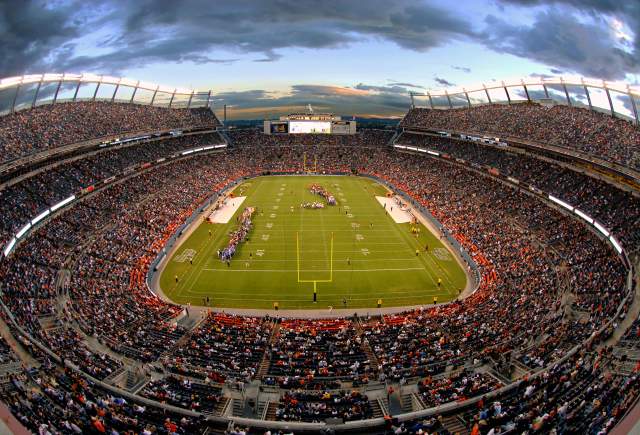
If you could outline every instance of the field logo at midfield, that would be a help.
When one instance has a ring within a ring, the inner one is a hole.
[[[195,256],[197,251],[193,249],[184,249],[180,254],[175,257],[174,256],[174,261],[180,263],[186,262],[187,261],[191,261]]]
[[[447,249],[440,247],[433,249],[433,253],[435,257],[439,260],[444,261],[451,261],[452,259]]]

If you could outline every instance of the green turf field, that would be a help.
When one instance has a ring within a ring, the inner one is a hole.
[[[270,309],[277,300],[281,309],[310,309],[343,308],[343,299],[347,300],[347,308],[375,307],[379,297],[385,307],[433,303],[434,295],[440,303],[453,299],[466,285],[465,273],[451,254],[431,232],[421,225],[418,239],[411,232],[411,223],[397,224],[374,197],[386,195],[387,189],[371,179],[351,176],[270,176],[251,179],[235,188],[234,195],[247,197],[228,224],[213,224],[203,221],[173,253],[161,274],[160,284],[166,296],[178,303],[203,305],[203,297],[210,296],[210,306],[234,308],[251,308]],[[227,246],[230,232],[237,228],[236,217],[248,206],[257,207],[248,241],[241,244],[229,267],[217,258],[216,251]],[[300,203],[323,200],[307,190],[311,183],[320,184],[338,198],[338,205],[317,209],[300,209]],[[317,303],[313,303],[313,281],[317,281]],[[439,277],[443,281],[439,289],[437,284]]]

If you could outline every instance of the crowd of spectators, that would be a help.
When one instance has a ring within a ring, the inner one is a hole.
[[[68,369],[62,371],[48,361],[38,369],[28,369],[26,377],[14,377],[8,386],[0,392],[0,397],[7,405],[15,417],[31,432],[45,435],[56,434],[93,433],[91,434],[118,433],[161,434],[165,435],[182,434],[200,434],[205,432],[207,426],[202,419],[184,416],[134,402],[113,394],[87,382],[83,377]]]
[[[640,244],[640,233],[635,229],[640,220],[640,199],[628,191],[623,190],[604,181],[570,169],[548,161],[521,154],[515,154],[490,146],[438,136],[404,132],[399,137],[395,143],[420,147],[441,152],[455,158],[459,158],[483,168],[493,168],[504,177],[509,176],[543,191],[549,193],[578,208],[585,213],[599,221],[619,237],[625,247],[635,251]]]
[[[640,130],[630,122],[588,109],[558,105],[550,107],[534,103],[503,105],[496,104],[448,110],[439,110],[416,108],[409,111],[401,123],[400,127],[453,131],[522,139],[530,141],[555,145],[580,151],[636,169],[640,169]]]
[[[212,144],[219,144],[225,142],[217,132],[197,135],[191,135],[106,150],[77,160],[68,161],[19,182],[0,188],[0,201],[3,205],[3,212],[0,216],[0,242],[5,242],[13,236],[21,226],[47,208],[87,187],[121,173],[127,168],[154,161],[159,158],[169,156],[185,149]]]
[[[351,139],[360,145],[307,145],[290,136],[269,136],[270,146],[262,146],[260,134],[235,132],[237,149],[175,161],[103,189],[52,219],[22,244],[8,261],[1,262],[2,299],[22,327],[62,357],[76,362],[82,370],[103,379],[121,364],[81,344],[81,336],[69,329],[44,330],[43,319],[66,320],[110,347],[114,351],[145,362],[161,359],[173,373],[221,382],[230,376],[246,380],[253,378],[265,352],[269,358],[268,379],[276,384],[311,385],[326,377],[330,383],[344,378],[364,383],[371,375],[394,381],[413,376],[427,377],[432,383],[423,384],[424,399],[437,403],[489,392],[500,385],[493,379],[474,374],[434,381],[449,366],[457,367],[469,362],[487,362],[509,354],[531,369],[547,366],[587,339],[597,339],[597,333],[614,315],[625,294],[625,269],[610,247],[577,222],[524,193],[450,163],[384,148],[389,133],[361,133]],[[149,292],[144,281],[149,265],[170,235],[205,199],[239,177],[273,171],[302,172],[305,152],[317,159],[318,170],[364,173],[378,176],[408,193],[416,202],[428,209],[473,257],[483,275],[479,290],[463,300],[366,321],[361,332],[351,320],[283,320],[272,340],[270,319],[251,319],[211,314],[191,335],[175,323],[183,308],[162,301]],[[603,397],[622,404],[637,388],[635,377],[606,384],[593,374],[592,353],[579,360],[572,359],[550,371],[549,379],[536,377],[524,390],[526,400],[483,405],[476,424],[483,427],[543,427],[561,424],[555,415],[547,417],[537,411],[522,419],[523,406],[536,409],[545,393],[568,398],[577,393],[576,385],[592,387],[590,399],[600,399],[600,407],[581,407],[580,412],[594,420],[601,416]],[[70,412],[79,412],[77,427],[98,424],[113,427],[112,415],[157,416],[149,409],[138,415],[125,403],[125,412],[113,398],[99,396],[111,413],[101,415],[94,399],[89,407],[57,384],[68,384],[69,373],[47,376],[46,387],[36,393],[16,387],[10,400],[15,415],[25,415],[23,400],[40,410],[26,420],[48,425],[68,424],[70,416],[61,409],[50,417],[40,416],[48,401],[70,402]],[[349,420],[369,417],[371,411],[367,396],[309,391],[287,393],[281,405],[279,419],[313,421],[334,417]],[[148,386],[147,396],[181,405],[197,383],[170,378]],[[69,302],[61,313],[57,307],[59,270],[71,273],[67,291]],[[581,376],[565,390],[553,390],[571,370],[573,363]],[[72,378],[86,396],[98,394],[77,375]],[[194,393],[200,410],[215,398]],[[372,347],[378,371],[363,349]],[[566,313],[571,310],[586,313],[578,319]],[[565,292],[573,294],[567,311]]]
[[[0,153],[3,163],[36,152],[102,137],[128,133],[147,132],[180,128],[213,127],[219,126],[219,122],[211,110],[207,108],[187,109],[172,109],[154,106],[98,101],[89,101],[40,106],[32,109],[24,110],[0,117]]]
[[[273,328],[272,318],[267,317],[261,318],[229,315],[222,313],[210,313],[205,320],[189,335],[189,339],[182,345],[177,347],[172,354],[164,362],[165,367],[178,374],[188,374],[193,377],[206,378],[218,382],[225,382],[228,377],[244,380],[250,380],[255,377],[258,368],[264,356]]]
[[[362,338],[356,334],[353,322],[344,319],[306,320],[295,320],[283,320],[271,348],[269,375],[277,378],[288,377],[300,377],[309,382],[316,378],[348,378],[359,379],[366,378],[371,372],[371,364],[362,347]]]
[[[156,401],[187,409],[198,412],[213,413],[220,403],[223,403],[223,395],[220,387],[213,385],[194,382],[188,378],[181,379],[174,376],[170,376],[163,379],[147,383],[139,394],[144,397],[156,400]]]
[[[474,373],[463,370],[453,376],[436,378],[428,377],[418,382],[420,396],[425,407],[429,408],[450,402],[460,402],[472,397],[481,396],[489,392],[502,386],[500,381],[488,374],[482,373]]]
[[[289,421],[320,422],[330,419],[340,419],[344,421],[349,421],[373,418],[373,410],[367,396],[357,391],[333,393],[326,391],[315,392],[305,391],[291,391],[285,393],[278,405],[276,412],[276,420]]]

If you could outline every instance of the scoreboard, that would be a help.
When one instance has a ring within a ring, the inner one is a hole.
[[[341,117],[331,114],[317,114],[309,113],[307,114],[294,114],[283,116],[278,120],[264,120],[264,134],[356,134],[356,120],[342,120]]]

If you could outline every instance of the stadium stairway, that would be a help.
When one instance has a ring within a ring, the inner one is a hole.
[[[373,399],[369,401],[373,414],[373,418],[377,418],[384,417],[387,413],[384,406],[383,400],[378,398],[379,399]]]
[[[634,268],[636,272],[635,277],[636,284],[632,302],[624,318],[618,318],[617,320],[619,324],[618,327],[608,339],[598,345],[598,349],[608,346],[612,346],[618,344],[626,331],[640,315],[640,260],[636,260],[634,263]],[[624,343],[621,344],[624,348]]]
[[[232,140],[225,130],[218,130],[218,132],[226,142],[227,142],[228,146],[232,147],[234,145]]]
[[[276,411],[278,408],[278,402],[267,401],[265,409],[262,418],[264,420],[275,421],[276,419]]]
[[[270,347],[274,342],[279,332],[280,326],[279,321],[275,320],[275,321],[269,341],[269,346],[265,351],[262,358],[261,362],[256,373],[256,379],[261,379],[268,374],[269,369],[271,361],[270,358]]]
[[[21,360],[31,367],[39,367],[40,363],[28,352],[24,349],[22,345],[19,343],[11,332],[9,326],[5,321],[5,320],[0,317],[0,334],[5,340],[9,346],[16,354]]]
[[[204,414],[208,415],[212,415],[221,416],[227,408],[231,399],[227,397],[225,397],[217,403],[212,413],[208,413],[204,412]]]
[[[144,386],[149,380],[147,377],[137,374],[132,370],[127,370],[125,385],[126,390],[134,394],[135,394],[144,387]]]
[[[374,373],[378,372],[379,366],[379,362],[368,341],[363,338],[362,343],[362,348],[368,359],[370,363],[370,368]],[[360,322],[360,319],[358,319],[354,322],[357,336],[362,338],[364,334],[364,331]]]
[[[445,429],[449,431],[451,434],[458,435],[470,435],[470,430],[469,430],[459,414],[448,416],[442,419],[442,423]]]
[[[415,410],[419,410],[425,408],[420,398],[416,394],[415,392],[403,392],[400,398],[402,412],[405,413],[413,412]]]

